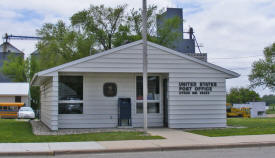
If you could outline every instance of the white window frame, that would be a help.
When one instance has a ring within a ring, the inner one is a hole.
[[[148,115],[157,115],[162,114],[162,92],[163,94],[162,89],[162,76],[159,74],[148,74],[148,76],[146,77],[155,76],[159,77],[159,94],[160,92],[159,100],[147,100],[147,103],[159,103],[159,112],[157,113],[148,113]],[[137,113],[137,103],[143,103],[143,100],[137,100],[137,95],[136,93],[137,87],[136,83],[137,85],[137,77],[139,76],[144,77],[140,74],[136,74],[138,75],[135,75],[135,102],[134,108],[135,110],[135,114],[139,115],[143,115],[143,111],[142,113]]]
[[[85,92],[84,90],[85,86],[84,84],[85,80],[85,76],[82,74],[59,74],[58,77],[58,91],[59,89],[59,81],[60,83],[59,78],[61,76],[82,76],[83,81],[82,84],[83,84],[82,93],[83,97],[82,95],[82,100],[59,100],[59,95],[58,98],[58,110],[59,108],[59,103],[82,103],[82,113],[80,114],[59,114],[59,110],[58,113],[58,115],[83,115],[84,113],[84,92]]]

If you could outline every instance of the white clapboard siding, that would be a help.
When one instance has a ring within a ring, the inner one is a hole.
[[[61,71],[66,72],[142,72],[142,44],[134,46],[109,54],[96,58],[68,67],[62,69]],[[228,75],[213,69],[200,64],[169,53],[159,49],[157,49],[151,46],[148,46],[149,50],[148,51],[148,72],[157,73],[178,72],[182,72],[197,73],[199,74],[204,72],[206,77],[208,73],[209,74],[216,75],[220,77],[228,77]],[[184,73],[181,75],[185,75]]]
[[[88,74],[82,74],[84,78],[83,114],[60,114],[58,118],[58,122],[59,128],[108,128],[117,127],[118,123],[118,98],[120,97],[131,98],[132,110],[132,123],[133,127],[139,127],[143,126],[143,115],[135,113],[136,109],[136,103],[135,101],[136,91],[135,87],[136,81],[135,82],[136,74],[132,74],[114,73],[90,73]],[[107,82],[113,82],[117,84],[117,97],[105,97],[103,94],[103,85]],[[147,124],[151,127],[159,126],[158,127],[162,126],[162,113],[158,114],[148,114],[148,117],[151,118]]]
[[[40,88],[41,96],[40,103],[41,101],[41,121],[52,130],[57,130],[58,128],[58,77],[55,77],[55,76],[50,80],[49,80],[43,84],[42,84]]]
[[[208,95],[179,95],[176,90],[176,84],[179,84],[175,81],[179,81],[181,80],[177,77],[181,75],[169,75],[169,89],[168,93],[169,101],[169,111],[168,109],[169,117],[169,128],[194,128],[217,127],[226,127],[226,113],[225,104],[226,100],[225,89],[225,78],[221,79],[212,78],[212,82],[217,82],[217,87],[212,87],[212,92]],[[198,82],[203,82],[203,75],[199,78],[194,78],[189,81]],[[170,76],[177,76],[176,79]],[[208,79],[208,82],[211,82],[211,80]],[[170,87],[171,84],[174,87]]]
[[[225,98],[226,87],[225,89],[225,79],[233,76],[226,73],[191,60],[178,55],[167,52],[152,45],[148,45],[148,73],[164,74],[168,76],[168,112],[169,118],[168,123],[170,128],[184,128],[225,127],[226,123]],[[118,97],[130,97],[132,100],[132,122],[134,127],[143,127],[143,114],[136,114],[135,90],[135,75],[142,72],[142,45],[139,44],[134,46],[94,58],[65,67],[57,71],[64,73],[83,73],[84,77],[84,114],[71,116],[77,121],[71,121],[72,119],[63,115],[59,115],[58,122],[59,128],[91,128],[114,127],[117,125],[117,101]],[[217,87],[212,87],[212,92],[208,95],[181,95],[178,93],[179,89],[179,82],[217,82]],[[118,93],[116,97],[110,98],[103,96],[103,84],[106,82],[116,82],[118,89]],[[163,126],[163,120],[162,105],[159,114],[148,115],[148,126]],[[101,119],[97,119],[96,116],[101,116]]]

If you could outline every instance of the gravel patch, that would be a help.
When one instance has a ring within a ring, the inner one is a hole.
[[[127,132],[133,131],[131,132],[138,131],[143,131],[143,129],[141,128],[131,128],[127,127],[123,128],[124,127],[118,128],[105,128],[95,129],[91,128],[87,129],[60,129],[57,131],[52,131],[44,124],[41,121],[37,120],[31,120],[30,122],[32,127],[32,131],[34,135],[64,135],[79,134],[90,133],[107,132],[118,132],[122,131]]]

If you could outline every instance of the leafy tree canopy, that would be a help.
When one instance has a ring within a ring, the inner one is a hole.
[[[237,103],[242,103],[251,102],[260,101],[261,99],[259,95],[259,94],[254,91],[247,88],[231,88],[229,94],[227,94],[226,99],[227,103],[232,103],[230,104]]]
[[[16,56],[12,54],[8,56],[8,60],[4,61],[3,66],[1,70],[4,74],[10,78],[15,82],[25,82],[27,81],[28,73],[28,60],[23,60],[25,59],[21,56]]]
[[[84,10],[74,14],[71,18],[72,27],[73,26],[74,26],[79,28],[89,35],[90,35],[94,36],[99,46],[103,47],[104,51],[112,48],[112,41],[116,40],[115,34],[122,30],[118,28],[122,26],[125,19],[124,17],[124,13],[126,6],[127,5],[121,5],[114,8],[109,7],[107,8],[103,6],[105,5],[95,6],[91,5],[89,9],[88,10]]]
[[[270,46],[265,48],[263,54],[264,52],[264,59],[261,59],[257,61],[252,64],[252,72],[249,76],[249,80],[251,84],[251,87],[254,88],[259,86],[263,86],[272,90],[273,91],[275,91],[275,43],[274,43]]]
[[[54,24],[50,24],[48,23],[43,25],[41,29],[37,30],[38,35],[42,37],[42,39],[37,45],[39,53],[39,58],[40,68],[42,70],[74,60],[87,56],[91,53],[95,53],[91,49],[94,43],[94,39],[93,36],[87,36],[86,34],[82,34],[74,30],[73,30],[71,26],[66,26],[63,21],[59,21],[58,23]]]
[[[109,7],[105,7],[104,5],[97,6],[91,5],[90,8],[76,13],[71,17],[71,23],[74,28],[95,38],[95,45],[97,49],[101,49],[106,50],[131,42],[138,40],[142,38],[141,34],[142,30],[142,9],[131,9],[129,13],[125,12],[127,5],[120,5],[114,8]],[[176,32],[171,32],[171,30],[175,30],[181,25],[183,20],[179,18],[175,17],[165,21],[163,25],[164,27],[157,32],[156,25],[156,18],[158,14],[162,14],[162,10],[158,11],[157,6],[153,5],[148,7],[147,16],[147,26],[148,40],[161,44],[165,46],[169,47],[172,42],[178,39],[180,34]]]
[[[275,95],[264,95],[262,98],[262,100],[266,102],[267,104],[268,105],[275,104]]]

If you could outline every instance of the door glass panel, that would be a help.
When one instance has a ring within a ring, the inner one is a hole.
[[[160,109],[159,103],[148,103],[147,109],[147,113],[158,113],[160,112],[159,108]],[[136,106],[136,113],[141,114],[143,113],[143,103],[137,103]]]
[[[158,100],[160,99],[159,94],[159,77],[157,76],[149,76],[148,79],[148,98],[146,99],[151,100]],[[139,100],[143,100],[143,77],[141,76],[137,76],[136,81],[136,92],[137,98],[135,99]]]

